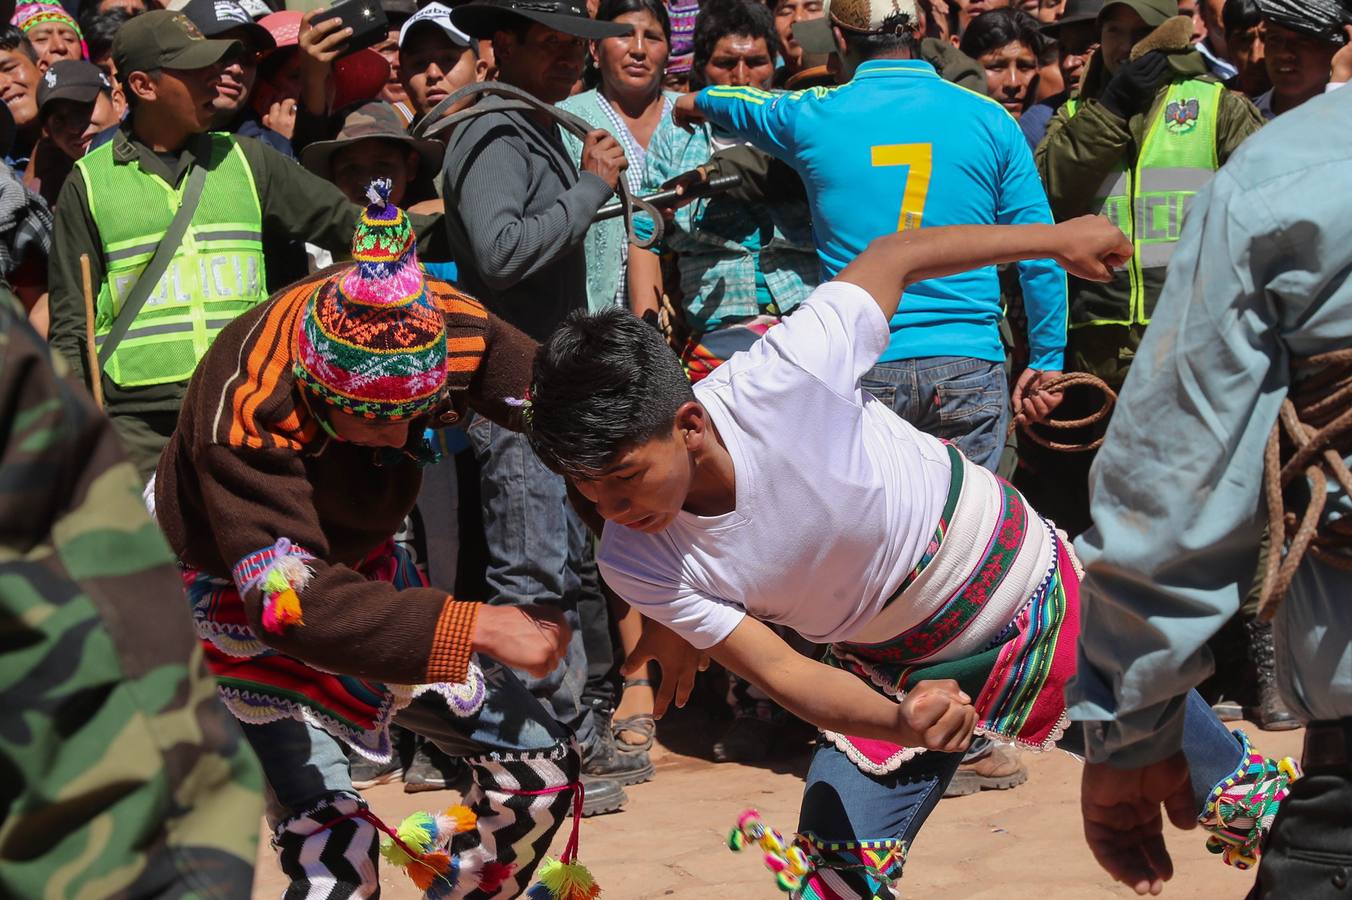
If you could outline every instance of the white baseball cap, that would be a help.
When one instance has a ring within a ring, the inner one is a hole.
[[[443,4],[434,2],[420,9],[403,23],[399,33],[399,46],[403,46],[411,29],[424,23],[437,25],[457,46],[469,48],[475,47],[477,42],[463,31],[455,26],[451,19],[451,9]]]
[[[823,17],[794,23],[793,36],[805,53],[831,53],[837,50],[831,26],[840,27],[843,31],[859,34],[877,34],[882,32],[885,20],[900,14],[907,17],[907,24],[913,28],[921,22],[921,15],[916,0],[828,0]]]

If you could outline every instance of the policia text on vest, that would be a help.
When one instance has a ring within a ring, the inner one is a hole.
[[[1212,81],[1189,80],[1171,84],[1155,111],[1135,160],[1129,167],[1125,159],[1105,178],[1096,195],[1093,211],[1110,219],[1132,242],[1136,253],[1128,266],[1116,271],[1112,280],[1102,284],[1074,279],[1069,302],[1070,329],[1099,325],[1147,325],[1164,282],[1168,263],[1181,233],[1185,213],[1194,195],[1206,185],[1219,167],[1216,146],[1216,125],[1223,86]],[[1069,113],[1074,116],[1079,104],[1073,99],[1067,103]]]
[[[214,338],[225,326],[266,297],[262,237],[262,210],[253,174],[239,146],[227,135],[211,135],[210,161],[216,164],[185,234],[170,263],[105,365],[105,373],[117,386],[130,387],[187,381]],[[100,348],[130,291],[151,258],[180,205],[185,181],[176,188],[131,166],[116,166],[99,156],[114,151],[111,141],[76,163],[85,183],[90,212],[97,225],[107,271],[95,303],[95,342]]]

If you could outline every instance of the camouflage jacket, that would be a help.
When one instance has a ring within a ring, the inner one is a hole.
[[[249,897],[262,802],[259,768],[236,723],[221,706],[192,629],[183,590],[167,545],[144,509],[139,480],[119,447],[110,424],[76,382],[59,376],[47,347],[23,319],[11,294],[0,292],[0,619],[0,897]]]

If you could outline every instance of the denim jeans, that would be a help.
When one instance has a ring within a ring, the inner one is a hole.
[[[862,376],[861,386],[919,430],[953,443],[972,462],[994,472],[998,468],[1005,445],[1010,412],[1007,378],[1002,364],[968,357],[928,357],[879,363]]]
[[[910,845],[962,762],[962,754],[923,752],[894,771],[881,777],[864,773],[835,745],[822,743],[816,751],[807,774],[798,827],[800,833],[810,832],[827,842],[902,839]],[[1193,791],[1199,814],[1213,787],[1234,772],[1240,761],[1243,747],[1221,723],[1196,691],[1190,692],[1185,710],[1183,750],[1190,766]],[[1073,723],[1058,746],[1077,755],[1083,755],[1083,732],[1078,723]]]
[[[508,605],[535,603],[560,608],[573,632],[565,659],[553,673],[540,679],[517,673],[528,689],[551,709],[556,719],[573,729],[582,747],[589,747],[596,738],[595,712],[583,699],[587,677],[587,660],[578,603],[584,589],[583,575],[593,548],[586,528],[568,503],[564,479],[546,468],[537,458],[524,435],[502,427],[481,416],[475,416],[466,429],[480,469],[481,493],[488,558],[486,577],[490,603]]]
[[[393,723],[424,736],[452,757],[477,756],[495,752],[515,752],[548,749],[567,739],[568,729],[556,722],[509,668],[480,655],[487,692],[482,708],[472,717],[459,717],[450,712],[442,698],[432,693],[423,694],[396,715]],[[268,816],[271,825],[310,808],[328,795],[339,793],[355,794],[349,771],[349,762],[342,743],[321,729],[291,718],[264,724],[241,723],[245,735],[259,759],[269,787]]]

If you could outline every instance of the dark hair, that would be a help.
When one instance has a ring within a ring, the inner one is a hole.
[[[890,15],[883,21],[879,31],[871,33],[861,33],[842,28],[847,50],[863,60],[894,56],[904,50],[909,52],[913,58],[919,52],[919,43],[912,30],[911,17],[905,13],[898,12]]]
[[[694,400],[694,392],[676,356],[655,328],[616,306],[593,314],[574,311],[543,345],[535,358],[527,433],[533,449],[546,466],[557,473],[585,475],[604,469],[621,453],[669,431],[682,404]]]
[[[1222,18],[1223,28],[1226,33],[1234,33],[1245,31],[1258,25],[1263,21],[1262,12],[1256,0],[1225,0],[1222,11]]]
[[[115,7],[109,11],[100,13],[92,10],[81,18],[80,26],[91,60],[102,58],[110,52],[115,37],[121,27],[134,16],[121,7]]]
[[[773,55],[783,55],[772,12],[763,3],[746,0],[706,0],[698,13],[693,40],[693,56],[690,80],[692,90],[706,86],[703,73],[719,40],[730,35],[765,39],[768,51]]]
[[[36,64],[37,54],[24,32],[16,26],[9,25],[0,30],[0,50],[17,51]]]
[[[621,15],[632,13],[650,13],[659,24],[669,44],[671,38],[670,17],[664,4],[659,0],[601,0],[595,18],[599,21],[612,21]]]
[[[1040,61],[1046,48],[1047,40],[1039,29],[1040,23],[1029,14],[1018,8],[998,8],[981,14],[971,20],[961,39],[959,50],[972,59],[978,59],[986,53],[1016,42],[1028,47]]]

